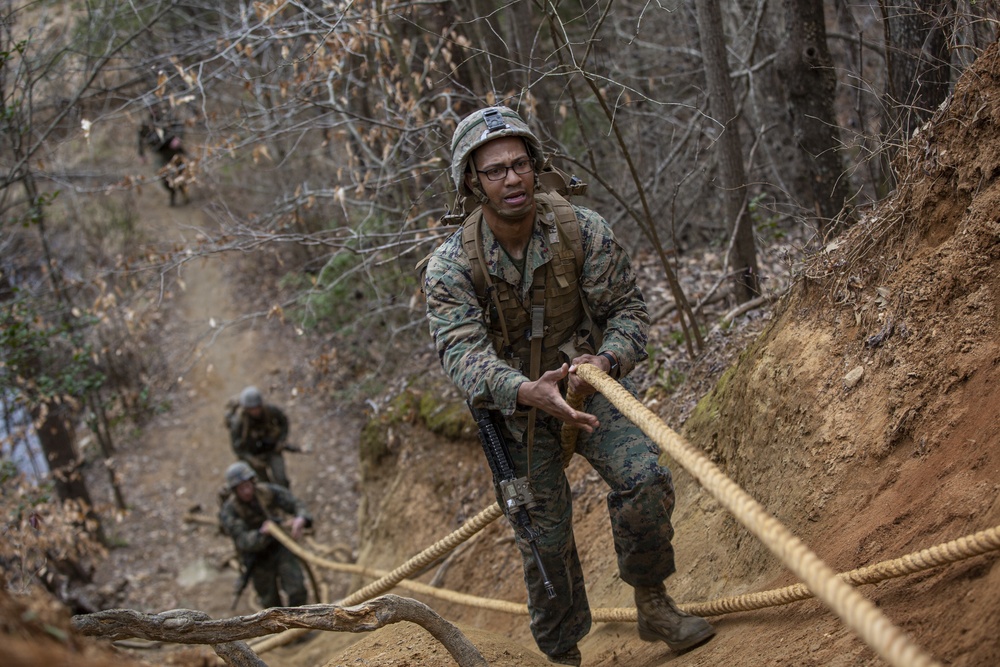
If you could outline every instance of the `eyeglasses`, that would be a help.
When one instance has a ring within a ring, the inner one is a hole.
[[[477,173],[484,174],[489,181],[498,181],[505,180],[509,170],[513,170],[516,175],[524,175],[530,173],[533,169],[532,161],[528,158],[522,158],[513,163],[511,166],[495,166],[484,171],[476,169]]]

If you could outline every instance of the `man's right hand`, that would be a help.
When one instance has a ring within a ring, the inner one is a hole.
[[[538,408],[568,424],[582,429],[589,433],[600,426],[598,419],[594,415],[572,409],[560,393],[559,384],[570,373],[570,365],[565,363],[558,369],[544,373],[538,380],[533,382],[529,381],[521,384],[518,389],[517,400],[519,404]]]
[[[306,522],[305,518],[297,516],[291,521],[290,528],[290,533],[293,539],[297,541],[301,538]]]

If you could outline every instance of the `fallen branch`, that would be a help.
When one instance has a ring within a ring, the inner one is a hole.
[[[318,605],[270,608],[251,615],[215,620],[203,612],[181,609],[155,614],[147,614],[127,609],[108,610],[72,618],[73,629],[83,635],[104,637],[117,640],[135,637],[184,644],[208,644],[232,667],[267,667],[242,640],[284,631],[290,628],[298,628],[344,632],[367,632],[401,621],[412,622],[424,628],[447,649],[460,667],[486,667],[487,663],[477,649],[457,628],[420,601],[395,595],[384,595],[356,606]]]
[[[716,328],[721,328],[728,327],[737,317],[762,306],[776,302],[788,292],[790,288],[786,288],[778,293],[763,295],[742,304],[728,312],[724,316],[716,326]]]
[[[215,526],[217,527],[220,525],[217,518],[189,512],[183,516],[182,521],[185,523],[196,523]]]

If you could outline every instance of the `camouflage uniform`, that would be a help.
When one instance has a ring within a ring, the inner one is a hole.
[[[670,471],[658,464],[656,446],[600,394],[589,395],[583,409],[599,418],[601,427],[591,434],[580,432],[576,451],[586,458],[611,488],[607,498],[621,579],[632,586],[656,586],[675,571],[670,517],[675,499]],[[529,378],[503,361],[494,349],[474,287],[470,263],[463,249],[460,230],[433,253],[427,266],[424,285],[431,333],[446,373],[477,405],[500,411],[517,475],[527,474],[527,412],[516,404],[518,387]],[[529,597],[532,632],[540,649],[551,657],[572,649],[591,627],[591,616],[572,527],[571,491],[563,470],[560,447],[561,422],[539,410],[536,422],[529,479],[538,504],[530,514],[540,536],[536,543],[558,596],[548,600],[528,544],[517,534]],[[612,351],[619,361],[622,377],[644,358],[649,319],[627,255],[602,217],[583,207],[574,207],[581,230],[585,258],[578,285],[603,336],[600,351]],[[527,251],[524,279],[485,223],[481,223],[482,252],[490,274],[519,291],[522,302],[530,306],[530,290],[535,268],[552,259],[545,219],[538,215]],[[624,379],[623,385],[635,394],[634,384]]]
[[[234,492],[221,507],[219,518],[223,529],[233,540],[235,546],[246,566],[249,559],[253,559],[251,578],[263,608],[282,606],[279,591],[279,582],[287,597],[289,606],[298,606],[306,604],[307,594],[302,571],[297,558],[286,548],[270,536],[259,532],[260,527],[267,518],[279,524],[284,513],[305,519],[307,526],[312,524],[311,517],[303,504],[284,487],[266,483],[256,483],[255,488],[255,498],[249,503],[242,502]]]
[[[229,421],[231,445],[236,456],[250,465],[258,475],[259,479],[290,488],[281,451],[289,433],[289,424],[286,414],[279,408],[269,404],[264,404],[260,418],[253,418],[244,409],[238,409]]]

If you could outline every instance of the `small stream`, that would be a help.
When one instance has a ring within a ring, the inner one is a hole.
[[[10,393],[0,394],[0,460],[13,462],[17,470],[34,484],[38,484],[50,471],[36,434],[30,414],[26,409],[18,405]]]

